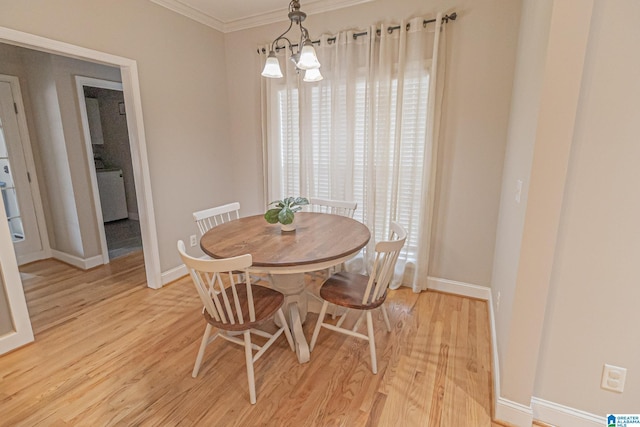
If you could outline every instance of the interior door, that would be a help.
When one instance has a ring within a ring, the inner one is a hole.
[[[0,81],[0,190],[2,194],[2,200],[7,215],[10,233],[18,261],[28,259],[29,255],[43,250],[41,238],[36,215],[29,175],[25,158],[19,124],[17,118],[17,109],[11,84],[5,81]]]

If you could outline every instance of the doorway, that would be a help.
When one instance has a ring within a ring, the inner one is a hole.
[[[142,249],[142,240],[137,203],[136,190],[127,123],[124,96],[121,83],[92,78],[76,76],[77,93],[81,112],[83,130],[88,157],[93,159],[92,172],[92,181],[95,209],[98,223],[103,225],[100,233],[103,261],[107,263],[113,259]]]
[[[9,229],[18,263],[21,264],[48,257],[48,240],[43,215],[32,152],[26,124],[21,92],[18,79],[14,76],[0,75],[0,190],[2,194],[2,201],[8,220]]]
[[[71,58],[116,67],[120,70],[123,94],[125,99],[128,130],[136,189],[136,196],[140,220],[144,259],[148,287],[158,289],[162,287],[162,280],[153,202],[143,120],[141,95],[136,61],[134,60],[41,37],[0,26],[0,42]],[[87,162],[94,162],[92,158],[88,158]]]
[[[137,191],[136,196],[138,205],[143,246],[145,272],[147,287],[162,288],[162,280],[149,168],[146,147],[146,139],[144,129],[140,88],[136,61],[126,58],[65,43],[0,26],[0,42],[33,50],[116,67],[120,70],[122,81],[122,88],[127,108],[128,131],[131,148],[131,154]],[[28,312],[24,306],[24,293],[17,269],[17,263],[13,250],[12,238],[4,215],[0,215],[0,268],[3,273],[1,285],[6,296],[7,312],[11,313],[13,326],[8,333],[0,336],[0,354],[33,340]],[[86,158],[87,162],[93,162],[93,158]],[[16,273],[11,277],[6,276],[11,272]]]

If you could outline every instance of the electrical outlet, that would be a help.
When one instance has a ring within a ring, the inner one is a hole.
[[[195,247],[196,246],[198,242],[197,240],[197,236],[195,235],[191,235],[190,238],[190,243],[191,247]]]
[[[627,369],[625,368],[604,364],[601,383],[601,388],[603,389],[621,393],[623,393],[626,376]]]

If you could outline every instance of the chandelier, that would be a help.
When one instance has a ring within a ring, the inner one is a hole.
[[[289,11],[288,15],[290,22],[288,29],[274,40],[271,44],[270,50],[264,68],[262,72],[262,76],[270,78],[282,78],[283,76],[276,54],[277,50],[288,47],[291,52],[290,58],[295,65],[297,72],[303,71],[305,72],[303,80],[306,82],[314,82],[324,79],[320,72],[320,64],[317,58],[315,50],[307,29],[302,24],[307,15],[300,10],[300,2],[297,0],[291,0],[289,4]],[[300,40],[298,44],[294,44],[285,36],[295,25],[298,26],[300,31]]]

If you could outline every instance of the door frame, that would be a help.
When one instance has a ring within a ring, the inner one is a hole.
[[[9,83],[11,87],[14,102],[17,109],[17,119],[22,149],[25,160],[27,170],[31,177],[29,184],[34,207],[39,236],[41,243],[41,250],[25,255],[16,257],[19,265],[51,257],[51,252],[48,234],[37,173],[31,144],[22,94],[20,87],[19,78],[15,76],[0,74],[0,81]]]
[[[137,198],[143,246],[143,250],[147,282],[148,286],[155,289],[162,288],[162,282],[156,223],[151,187],[151,182],[146,145],[137,61],[130,59],[50,39],[0,26],[0,42],[36,50],[116,67],[120,68],[124,96],[127,107],[127,116],[128,130],[135,183],[137,191]]]
[[[0,335],[0,355],[8,352],[14,349],[34,341],[34,337],[20,275],[8,223],[7,215],[3,203],[0,207],[0,273],[1,277],[0,292],[3,292],[3,287],[6,295],[11,319],[13,324],[13,330],[6,334]]]
[[[92,143],[88,119],[84,90],[85,86],[95,87],[123,92],[123,83],[106,80],[81,76],[75,76],[76,85],[82,125],[86,152],[86,158],[90,175],[90,180],[92,188],[93,198],[102,252],[103,264],[107,264],[110,262],[104,224],[96,170],[94,161]],[[136,186],[136,195],[138,190]]]

